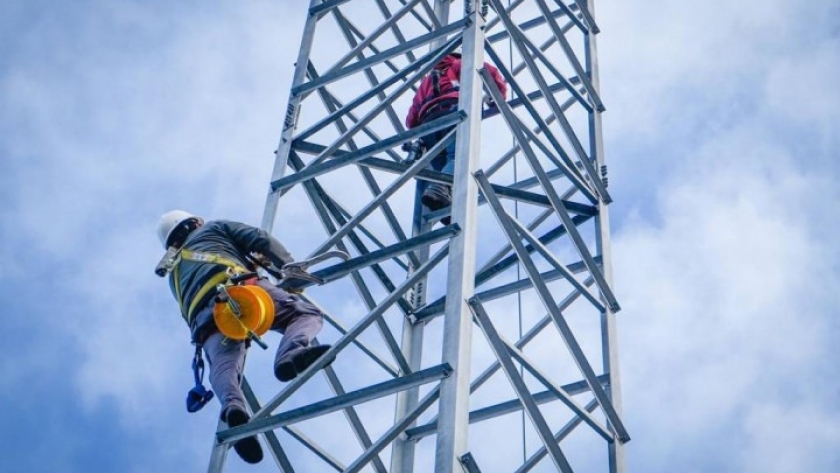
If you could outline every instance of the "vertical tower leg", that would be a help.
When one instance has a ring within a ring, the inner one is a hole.
[[[470,24],[463,32],[462,49],[461,89],[459,99],[459,109],[467,112],[467,117],[457,128],[454,181],[452,192],[452,220],[463,228],[461,234],[450,242],[450,255],[447,278],[446,308],[444,316],[444,328],[442,361],[454,367],[454,374],[441,383],[440,411],[436,450],[435,472],[452,473],[461,470],[459,459],[468,450],[468,429],[470,369],[470,360],[472,344],[472,322],[467,301],[473,296],[475,276],[477,203],[477,186],[471,175],[478,169],[480,139],[482,88],[478,73],[483,64],[484,20],[480,12],[481,6],[479,0],[467,0],[465,10]]]

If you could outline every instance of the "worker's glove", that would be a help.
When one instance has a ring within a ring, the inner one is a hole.
[[[291,288],[285,288],[284,290],[289,293],[295,295],[299,295],[303,293],[305,288],[301,287],[293,287]]]
[[[261,253],[255,252],[251,252],[249,256],[250,256],[257,265],[266,267],[271,266],[272,263],[268,257]]]
[[[483,99],[483,104],[488,108],[493,108],[497,106],[491,96],[485,96]]]

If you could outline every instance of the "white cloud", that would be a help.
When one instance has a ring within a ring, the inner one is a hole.
[[[817,44],[812,48],[808,48],[775,63],[768,73],[765,88],[768,107],[771,112],[778,113],[797,124],[817,127],[816,132],[827,134],[840,118],[840,92],[833,79],[840,75],[840,59],[837,54],[837,50],[840,45],[840,40],[834,38]]]
[[[673,471],[673,461],[700,461],[716,439],[717,454],[733,460],[728,471],[829,471],[837,466],[837,383],[831,348],[839,330],[832,315],[837,303],[837,166],[833,163],[840,98],[831,81],[838,75],[837,39],[830,39],[834,2],[717,2],[598,2],[603,93],[607,108],[607,153],[618,172],[611,179],[616,190],[651,182],[637,197],[616,194],[614,268],[622,310],[619,329],[631,465],[641,471]],[[206,460],[215,413],[183,418],[182,398],[190,383],[188,338],[163,281],[150,275],[160,251],[152,230],[158,215],[172,207],[256,223],[262,207],[304,16],[304,5],[263,2],[242,7],[184,12],[122,3],[70,19],[68,30],[55,30],[58,16],[18,38],[22,53],[0,78],[0,117],[3,172],[4,282],[55,272],[75,289],[69,318],[43,319],[71,339],[84,358],[68,375],[83,407],[91,412],[116,404],[120,423],[135,436],[165,432],[179,439],[177,451],[166,451],[148,462],[164,464],[186,449],[196,465]],[[311,227],[279,223],[277,231],[298,255],[311,248]],[[45,358],[32,358],[25,364],[3,363],[3,373],[24,380],[25,368],[46,366]],[[253,356],[248,365],[266,374],[271,356]],[[301,223],[306,212],[289,204],[280,214]],[[644,202],[628,219],[622,197]],[[277,387],[270,375],[258,382],[261,394]],[[627,153],[638,148],[648,153],[634,162]],[[347,303],[339,310],[358,313],[358,307]],[[160,408],[174,421],[159,421]],[[437,359],[436,345],[425,356]],[[17,243],[29,248],[24,259]]]
[[[750,94],[761,89],[767,75],[786,71],[787,86],[794,90],[813,89],[832,75],[820,76],[817,71],[824,68],[827,61],[817,68],[808,68],[810,58],[829,50],[835,4],[831,1],[813,2],[790,2],[782,0],[731,2],[718,0],[704,3],[660,1],[638,3],[616,2],[599,2],[596,7],[603,32],[599,37],[599,59],[602,69],[603,97],[609,110],[605,117],[610,126],[608,139],[634,142],[666,138],[684,128],[696,130],[696,125],[711,122],[726,113],[737,113],[750,102]],[[787,103],[806,109],[820,98],[803,103],[794,99]],[[822,98],[832,88],[828,84],[809,96]],[[791,99],[789,90],[783,93]]]
[[[824,400],[798,398],[790,406],[761,402],[749,407],[745,416],[745,428],[746,440],[743,452],[739,457],[739,470],[747,473],[775,471],[783,472],[792,471],[835,471],[840,465],[840,459],[825,452],[833,450],[840,440],[840,431],[837,414],[827,416],[824,410],[818,408],[816,403]]]
[[[616,279],[623,307],[620,329],[626,411],[642,441],[630,445],[633,461],[640,465],[665,465],[665,458],[700,461],[702,449],[693,450],[716,432],[730,435],[730,443],[717,455],[742,457],[744,464],[765,464],[763,471],[791,471],[781,463],[772,467],[762,462],[760,449],[740,453],[740,442],[772,433],[759,431],[764,425],[754,419],[741,421],[743,412],[754,413],[756,401],[779,411],[806,409],[837,420],[837,407],[825,399],[789,400],[816,376],[831,376],[821,361],[830,355],[837,326],[823,315],[839,301],[834,290],[839,278],[831,263],[837,257],[831,240],[825,238],[821,213],[808,211],[814,199],[837,199],[837,191],[830,181],[802,166],[782,142],[771,140],[760,127],[744,125],[714,138],[703,148],[689,156],[690,162],[661,188],[656,203],[658,224],[639,216],[614,237]],[[818,466],[835,460],[832,453],[814,456],[812,447],[796,442],[785,447],[793,459],[811,459],[801,467],[816,471]]]

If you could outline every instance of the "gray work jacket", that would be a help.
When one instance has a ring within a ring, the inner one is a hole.
[[[199,252],[214,254],[235,262],[245,268],[254,269],[246,256],[252,252],[261,253],[270,259],[278,268],[295,260],[280,242],[262,229],[238,222],[223,220],[208,221],[189,235],[184,243],[183,248]],[[214,276],[227,270],[227,266],[221,264],[184,260],[180,260],[178,271],[183,307],[190,307],[193,303],[193,299],[204,284]],[[192,319],[187,321],[194,333],[197,328],[208,324],[207,320],[198,321],[195,316],[215,297],[215,291],[209,291],[195,306]],[[169,280],[171,290],[177,301],[178,296],[175,287],[175,272],[171,272]]]

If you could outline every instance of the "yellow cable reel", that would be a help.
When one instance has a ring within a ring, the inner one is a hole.
[[[233,340],[246,340],[253,334],[260,336],[267,332],[274,320],[274,304],[269,294],[263,288],[253,285],[245,285],[243,286],[230,286],[225,289],[231,301],[217,302],[214,307],[213,312],[215,323],[222,334]],[[234,309],[234,305],[238,307],[238,312]]]

